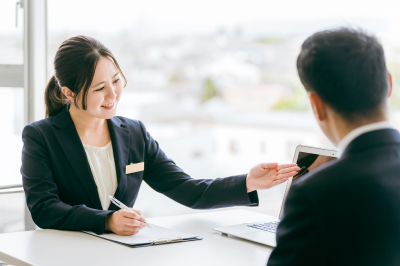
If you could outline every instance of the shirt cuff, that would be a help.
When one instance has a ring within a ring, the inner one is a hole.
[[[253,191],[249,193],[248,192],[249,201],[250,199],[250,204],[247,206],[258,206],[259,204],[259,200],[257,190]]]

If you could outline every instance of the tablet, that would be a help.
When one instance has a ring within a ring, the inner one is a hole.
[[[280,218],[283,212],[283,208],[286,197],[291,185],[292,181],[300,178],[307,173],[325,164],[330,161],[337,159],[338,155],[338,151],[302,145],[297,146],[294,154],[293,163],[295,163],[301,168],[296,175],[288,179],[280,212],[279,217]]]

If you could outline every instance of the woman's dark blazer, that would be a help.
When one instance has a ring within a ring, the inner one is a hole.
[[[103,210],[99,198],[96,185],[81,141],[67,108],[61,112],[55,116],[32,123],[24,128],[22,136],[23,142],[21,173],[28,207],[34,221],[39,227],[66,230],[88,230],[103,234],[105,228],[105,218],[118,209],[112,203],[108,210]],[[258,199],[257,192],[246,193],[246,175],[233,176],[228,178],[206,179],[193,179],[185,173],[170,159],[166,156],[157,143],[149,134],[141,122],[121,117],[114,117],[107,121],[110,133],[115,161],[118,183],[118,187],[115,193],[115,197],[128,206],[133,206],[137,197],[140,186],[143,180],[155,190],[182,204],[195,209],[204,209],[243,205],[258,205]],[[126,164],[144,162],[144,171],[129,174],[125,174]]]

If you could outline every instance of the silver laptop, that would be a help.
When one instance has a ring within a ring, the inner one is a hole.
[[[296,175],[288,180],[287,183],[283,199],[279,216],[276,218],[271,216],[271,219],[262,222],[241,224],[214,228],[212,229],[222,233],[231,235],[248,240],[262,244],[274,247],[276,246],[276,232],[283,210],[284,203],[290,187],[293,180],[299,178],[310,171],[332,160],[336,159],[338,151],[306,146],[298,145],[294,155],[293,163],[297,163],[300,169]]]

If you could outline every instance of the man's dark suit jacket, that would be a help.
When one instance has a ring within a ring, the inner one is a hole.
[[[277,233],[277,246],[272,253],[268,262],[268,266],[283,265],[305,265],[309,266],[336,265],[361,265],[366,266],[386,265],[400,265],[400,133],[393,129],[383,129],[366,133],[353,140],[345,150],[340,159],[293,182],[284,207],[284,214]]]
[[[22,139],[24,143],[22,154],[22,163],[21,172],[28,207],[34,221],[39,227],[66,230],[88,230],[100,233],[104,233],[106,217],[118,209],[115,205],[111,204],[108,210],[102,210],[101,204],[94,179],[83,146],[67,108],[55,116],[30,124],[24,128]],[[246,184],[246,175],[242,175],[212,180],[202,179],[193,179],[176,166],[174,162],[166,156],[146,130],[141,122],[121,117],[114,117],[107,121],[111,137],[118,182],[118,187],[115,193],[115,197],[128,206],[133,206],[137,197],[140,186],[143,180],[155,190],[182,204],[192,208],[200,209],[215,208],[242,205],[258,205],[258,199],[257,192],[247,193]],[[126,164],[144,162],[145,167],[144,171],[129,174],[125,174]]]

